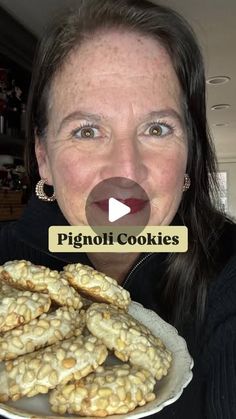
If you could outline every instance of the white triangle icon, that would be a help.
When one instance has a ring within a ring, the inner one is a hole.
[[[109,198],[109,201],[108,218],[110,222],[113,222],[121,218],[131,212],[131,208],[114,198]]]

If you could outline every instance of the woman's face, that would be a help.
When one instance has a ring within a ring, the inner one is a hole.
[[[87,225],[85,206],[90,191],[100,182],[110,177],[126,177],[141,185],[150,198],[151,210],[149,225],[169,225],[176,213],[181,200],[187,159],[187,143],[180,86],[169,56],[163,47],[156,40],[134,33],[114,31],[102,33],[87,41],[70,55],[60,72],[55,77],[50,94],[48,135],[45,142],[36,140],[36,152],[41,178],[47,178],[49,184],[53,185],[59,205],[65,217],[71,225]]]

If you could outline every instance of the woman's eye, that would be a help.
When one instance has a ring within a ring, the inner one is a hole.
[[[145,134],[148,135],[155,136],[159,137],[164,136],[172,132],[172,127],[167,125],[168,124],[160,123],[156,123],[154,124],[146,130]]]
[[[99,130],[95,127],[87,126],[83,126],[83,127],[76,129],[73,132],[73,136],[77,138],[85,139],[89,139],[99,137]]]

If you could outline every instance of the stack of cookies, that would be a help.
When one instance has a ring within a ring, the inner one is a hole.
[[[155,398],[154,389],[156,381],[168,373],[171,362],[171,355],[159,338],[127,313],[131,301],[128,291],[119,286],[115,280],[87,266],[79,264],[72,264],[65,266],[63,272],[53,271],[43,266],[34,265],[28,261],[7,261],[0,269],[0,361],[4,361],[0,365],[0,401],[17,400],[22,397],[32,397],[41,393],[48,393],[52,411],[61,414],[70,413],[85,416],[103,417],[115,414],[125,414]],[[113,366],[108,361],[108,357],[113,354]]]

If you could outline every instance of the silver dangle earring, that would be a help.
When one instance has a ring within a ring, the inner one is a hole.
[[[189,176],[187,173],[184,175],[184,179],[183,192],[187,191],[190,187],[191,183],[191,181]]]
[[[56,197],[54,192],[53,195],[49,197],[46,194],[44,190],[44,186],[47,180],[48,179],[41,179],[41,181],[40,179],[36,185],[35,190],[36,195],[39,199],[44,201],[47,202],[52,202],[56,200]]]

